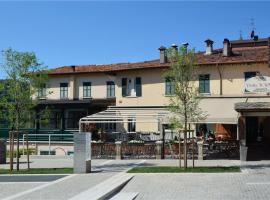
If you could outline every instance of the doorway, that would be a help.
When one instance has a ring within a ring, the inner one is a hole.
[[[256,143],[258,135],[258,117],[246,117],[246,139],[247,145],[251,145],[255,143]]]
[[[248,149],[247,156],[247,160],[263,160],[267,159],[267,161],[270,157],[270,149],[268,137],[269,131],[269,117],[246,117],[246,142]]]

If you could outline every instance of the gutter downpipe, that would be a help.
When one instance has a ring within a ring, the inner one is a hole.
[[[220,66],[219,63],[216,63],[216,67],[217,67],[220,79],[220,95],[223,95],[223,82],[222,73],[219,67]]]

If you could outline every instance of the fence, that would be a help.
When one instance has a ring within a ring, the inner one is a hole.
[[[121,147],[122,153],[121,157],[124,159],[155,159],[156,157],[156,145],[155,143],[143,144],[134,143],[134,144],[127,143],[123,143]]]
[[[166,143],[165,146],[165,158],[168,159],[178,159],[179,157],[179,143]],[[194,147],[192,143],[187,143],[187,155],[188,159],[191,159],[194,154],[194,158],[197,159],[198,157],[198,150],[197,145],[198,144],[194,143]],[[184,148],[184,144],[182,142],[181,144],[181,149],[180,149],[182,157],[183,157]]]
[[[48,141],[48,155],[51,155],[52,152],[51,147],[51,142],[54,141],[58,141],[59,139],[59,137],[64,137],[69,138],[69,140],[73,141],[73,135],[69,134],[28,134],[28,140],[31,141],[35,140],[35,139],[37,136],[42,138],[43,141]],[[23,144],[23,155],[25,155],[25,151],[24,153],[25,147],[25,135],[27,134],[23,134],[22,142]]]
[[[97,159],[115,159],[116,157],[116,144],[114,143],[92,143],[91,146],[91,150],[92,150],[91,154],[92,158]]]
[[[206,144],[204,144],[203,152],[205,159],[239,159],[239,142],[237,141],[221,141],[223,142],[218,142]]]
[[[100,143],[92,143],[92,155],[91,153],[93,159],[157,159],[161,158],[161,150],[163,146],[161,142],[144,142],[140,142],[132,143],[125,142]],[[239,141],[215,141],[217,142],[205,143],[188,143],[187,152],[187,156],[189,160],[194,156],[195,159],[239,159]],[[164,155],[165,159],[179,159],[179,143],[170,143],[166,142],[164,145]],[[52,144],[51,143],[56,140],[60,137],[70,137],[70,141],[73,139],[73,135],[69,134],[38,134],[39,137],[47,138],[45,143],[48,144],[48,155],[52,155],[53,152],[51,148]],[[22,139],[23,147],[23,155],[25,154],[24,150],[25,140],[24,134]],[[36,134],[29,134],[29,139],[36,137]],[[181,143],[181,152],[183,157],[184,145]],[[201,149],[197,147],[201,145]],[[72,143],[69,144],[72,145]]]

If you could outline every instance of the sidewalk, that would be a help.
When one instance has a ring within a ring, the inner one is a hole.
[[[32,156],[34,157],[30,157],[30,167],[33,168],[56,168],[73,167],[73,157],[69,156],[60,157],[54,156]],[[239,160],[195,160],[195,166],[239,166],[246,163],[251,165],[266,164],[270,164],[270,161],[261,161],[241,163]],[[146,164],[150,165],[161,166],[179,166],[179,160],[175,159],[155,160],[157,159],[146,159]],[[113,160],[99,159],[95,159],[91,161],[93,166],[98,165],[107,161],[112,161],[116,163],[118,162],[124,163],[128,161],[136,162],[141,160],[137,159],[131,160]],[[24,157],[20,159],[20,168],[22,169],[26,169],[27,167],[26,158]],[[9,164],[2,164],[0,167],[1,168],[9,169]],[[188,166],[192,166],[192,160],[188,160]],[[183,159],[182,161],[182,166],[183,164]],[[15,166],[15,162],[14,162],[14,168]]]
[[[137,199],[179,199],[180,195],[182,199],[253,199],[257,197],[261,199],[269,199],[270,195],[268,188],[270,184],[270,161],[242,162],[238,160],[195,160],[195,166],[241,166],[247,173],[201,174],[134,174],[134,178],[123,188],[122,192],[139,192]],[[138,165],[151,166],[178,166],[178,160],[92,160],[92,168],[97,173],[83,174],[73,174],[59,179],[55,181],[39,182],[37,177],[32,179],[36,181],[26,183],[14,182],[4,182],[0,183],[0,199],[12,197],[11,199],[69,199],[102,183],[116,175]],[[64,158],[37,157],[31,159],[31,167],[72,167],[73,163],[72,157]],[[4,165],[0,165],[0,167],[9,168],[8,164]],[[192,161],[188,160],[188,166],[192,166]],[[25,162],[20,167],[26,167]]]

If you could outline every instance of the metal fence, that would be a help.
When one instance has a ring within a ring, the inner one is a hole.
[[[122,158],[125,159],[155,159],[156,157],[156,144],[154,143],[147,144],[143,144],[133,143],[135,144],[127,143],[123,143],[122,146]]]
[[[73,143],[73,134],[58,134],[52,133],[54,134],[28,134],[28,141],[36,141],[36,137],[38,137],[43,140],[42,141],[47,143],[48,145],[48,155],[51,155],[52,150],[51,149],[51,143],[54,141],[59,141],[59,138],[66,137],[64,138],[68,138],[68,141],[72,141]],[[25,140],[26,134],[23,134],[22,138],[23,150],[23,155],[25,155]]]
[[[92,158],[97,159],[115,159],[116,155],[116,147],[115,143],[92,143],[91,146],[91,154]]]

